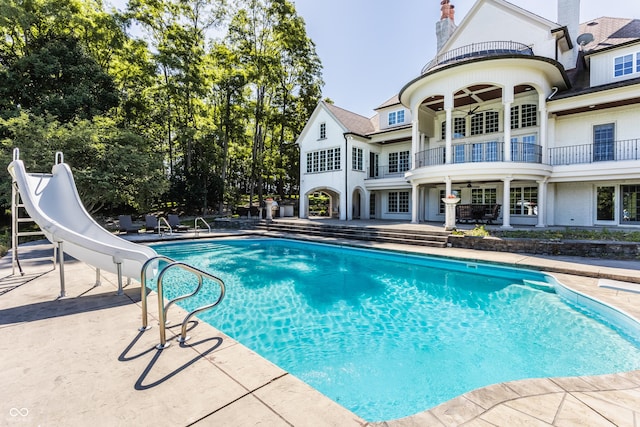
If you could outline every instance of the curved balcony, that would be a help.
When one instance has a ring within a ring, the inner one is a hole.
[[[533,56],[534,54],[531,47],[521,43],[509,41],[493,41],[489,42],[476,43],[451,50],[438,55],[422,69],[421,74],[424,74],[433,69],[440,66],[460,62],[464,62],[473,59],[484,57],[511,55],[516,55]]]
[[[452,163],[499,162],[504,162],[504,143],[499,141],[491,141],[487,142],[482,142],[462,144],[454,144],[452,147]],[[532,143],[519,142],[513,141],[511,144],[511,162],[534,163],[542,163],[542,151],[540,145]],[[435,148],[416,153],[415,158],[415,164],[416,168],[441,165],[445,164],[445,147]]]

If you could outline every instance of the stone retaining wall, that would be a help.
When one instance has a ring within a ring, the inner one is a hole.
[[[531,239],[519,239],[488,237],[458,236],[450,235],[448,241],[450,247],[459,248],[505,252],[545,255],[573,256],[618,259],[640,259],[640,243],[607,241],[576,241],[572,240],[562,241]]]

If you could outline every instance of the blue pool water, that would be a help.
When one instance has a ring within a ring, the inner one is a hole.
[[[416,256],[297,242],[265,239],[161,244],[153,246],[159,253],[204,269],[222,278],[227,286],[226,298],[220,306],[198,316],[369,421],[391,420],[420,412],[473,389],[495,383],[526,378],[601,374],[640,369],[640,350],[637,346],[614,330],[566,303],[544,286],[529,286],[524,283],[552,282],[552,278],[536,272]],[[176,271],[167,276],[165,298],[187,293]],[[211,284],[211,295],[202,294],[198,300],[186,300],[182,306],[191,310],[216,298],[219,289]]]

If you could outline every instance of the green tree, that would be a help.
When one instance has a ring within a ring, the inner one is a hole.
[[[162,173],[162,157],[150,150],[143,138],[126,130],[118,128],[113,120],[105,118],[96,118],[92,120],[79,120],[73,123],[62,124],[50,116],[46,117],[29,115],[23,112],[19,116],[8,119],[0,119],[0,127],[8,137],[3,139],[0,160],[1,164],[9,164],[14,146],[20,148],[21,158],[29,172],[48,172],[54,163],[55,152],[63,152],[65,161],[69,164],[73,172],[79,194],[87,210],[94,214],[106,205],[115,206],[129,206],[135,209],[148,210],[166,189],[168,184]],[[8,172],[4,170],[0,188],[0,203],[8,205],[11,197],[10,180]]]
[[[38,38],[31,43],[28,53],[5,66],[0,72],[0,97],[8,103],[5,107],[13,110],[26,109],[37,115],[52,115],[62,122],[69,122],[75,118],[88,119],[104,114],[119,103],[118,95],[112,77],[102,70],[95,60],[85,54],[77,39],[71,36],[46,35]]]
[[[251,160],[249,192],[251,200],[255,190],[258,194],[258,199],[262,202],[262,193],[272,176],[278,176],[278,192],[284,197],[284,181],[291,181],[288,177],[297,178],[297,155],[294,162],[285,161],[289,169],[285,171],[283,157],[291,156],[295,149],[291,143],[310,113],[309,106],[317,104],[322,83],[320,75],[321,67],[313,44],[306,34],[303,20],[298,16],[292,3],[286,0],[245,0],[233,17],[229,26],[228,42],[245,66],[252,95],[251,110]]]

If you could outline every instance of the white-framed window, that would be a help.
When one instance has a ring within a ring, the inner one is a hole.
[[[521,106],[521,121],[520,126],[523,128],[537,126],[537,105],[533,104],[525,104]]]
[[[499,116],[498,112],[492,111],[485,111],[487,112],[478,113],[474,114],[471,118],[470,133],[472,135],[478,135],[490,133],[494,133],[499,131]]]
[[[306,153],[307,164],[306,165],[306,173],[316,173],[336,170],[340,170],[340,148],[330,148],[332,149],[318,150]]]
[[[510,190],[510,213],[513,215],[537,215],[538,193],[538,187],[532,186],[524,186],[522,187],[512,186]]]
[[[453,117],[453,130],[452,139],[457,139],[466,137],[467,133],[466,128],[467,122],[466,117]],[[446,120],[441,123],[441,139],[444,140],[446,139]]]
[[[363,149],[361,148],[356,147],[352,147],[352,169],[358,171],[362,171],[364,170],[363,159]]]
[[[520,105],[511,107],[511,129],[523,128],[537,126],[537,104],[524,104]]]
[[[485,116],[485,133],[494,133],[499,131],[499,116],[498,112],[492,111],[484,112]]]
[[[495,204],[497,199],[497,190],[494,188],[472,188],[471,193],[471,204]]]
[[[327,138],[326,133],[326,123],[320,123],[319,128],[319,139],[325,139]]]
[[[410,151],[403,151],[399,152],[395,152],[389,153],[389,173],[399,173],[404,172],[410,169]]]
[[[633,73],[633,54],[626,55],[614,58],[614,77],[619,77]]]
[[[399,110],[397,111],[389,112],[388,117],[388,124],[389,126],[404,123],[405,119],[405,111],[403,110]]]
[[[614,186],[598,186],[596,190],[596,221],[615,221],[615,208],[616,200],[615,196],[616,190]]]
[[[615,152],[615,123],[607,123],[609,124],[595,125],[593,128],[593,151],[594,161],[605,161],[614,160]]]
[[[375,219],[376,215],[376,193],[371,191],[370,195],[369,206],[370,207],[369,211],[369,215],[370,219]]]
[[[388,213],[409,213],[409,191],[398,191],[396,192],[389,192],[388,197]]]
[[[530,135],[524,135],[519,138],[515,137],[511,137],[511,157],[513,162],[522,162],[535,163],[541,161],[539,146],[537,144],[537,135],[532,134]]]

